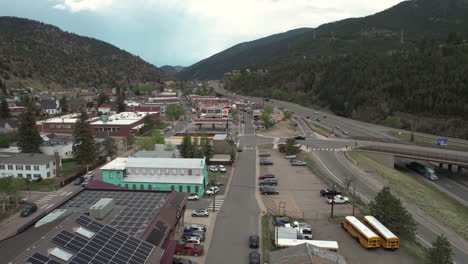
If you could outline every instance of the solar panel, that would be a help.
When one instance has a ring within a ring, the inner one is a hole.
[[[29,262],[33,264],[61,264],[61,263],[49,258],[43,255],[38,253],[34,253],[32,256],[27,259],[27,262]]]

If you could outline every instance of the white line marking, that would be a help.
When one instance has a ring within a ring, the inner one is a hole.
[[[432,245],[420,236],[418,235],[415,236],[422,241],[430,247],[432,247]]]
[[[55,204],[51,204],[48,206],[44,208],[47,209],[48,209],[54,205]]]
[[[47,206],[48,206],[48,204],[45,204],[39,208],[42,209]]]

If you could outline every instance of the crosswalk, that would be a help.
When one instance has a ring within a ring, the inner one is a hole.
[[[316,151],[346,151],[346,148],[311,148],[311,150]]]
[[[222,199],[216,199],[214,203],[214,205],[215,211],[219,211],[221,208],[224,202],[224,200]],[[209,209],[213,210],[213,201],[211,201],[209,207]]]
[[[238,136],[256,136],[256,134],[241,134]]]
[[[241,149],[248,150],[255,150],[258,148],[255,146],[246,146],[248,147],[244,147]]]
[[[38,204],[40,209],[47,209],[51,208],[55,204],[52,200],[56,198],[58,196],[68,196],[72,194],[74,192],[70,191],[68,192],[64,191],[63,192],[59,192],[56,194],[50,194],[43,197],[36,201],[35,203]]]
[[[50,194],[48,195],[43,197],[37,201],[35,202],[38,204],[46,204],[51,200],[55,198],[55,197],[59,195],[54,194]]]

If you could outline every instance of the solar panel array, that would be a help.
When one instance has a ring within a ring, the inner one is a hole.
[[[114,191],[96,191],[86,190],[81,193],[70,200],[65,206],[66,207],[71,209],[76,208],[88,208],[90,207],[102,198],[109,198],[113,199],[119,213],[111,216],[107,222],[112,226],[128,233],[133,236],[137,236],[141,235],[153,217],[164,204],[167,198],[168,194],[164,193],[148,192],[136,192]]]
[[[86,239],[67,231],[63,230],[52,239],[57,244],[76,253],[70,261],[71,264],[82,264],[89,263],[104,264],[111,263],[122,264],[126,263],[137,264],[145,263],[154,248],[152,245],[137,239],[123,232],[119,231],[112,227],[103,225],[84,216],[80,216],[75,222],[97,233],[90,239]]]
[[[32,256],[27,259],[27,262],[34,264],[61,264],[61,263],[47,257],[43,255],[38,253],[34,253]]]

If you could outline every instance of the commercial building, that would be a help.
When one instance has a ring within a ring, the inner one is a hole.
[[[115,159],[101,168],[104,181],[127,189],[140,190],[157,190],[174,191],[192,193],[196,193],[201,196],[204,192],[206,186],[208,182],[208,174],[205,159],[162,158],[139,158],[135,157],[123,158],[120,157]]]
[[[42,154],[32,153],[19,153],[9,157],[3,157],[0,161],[0,177],[12,177],[25,178],[31,180],[36,180],[40,178],[44,179],[51,178],[55,177],[61,169],[61,159],[55,157]]]
[[[69,199],[60,204],[50,213],[29,227],[23,232],[7,240],[0,242],[2,260],[6,263],[137,263],[151,263],[172,264],[176,245],[175,233],[182,228],[187,199],[187,194],[174,192],[148,191],[130,191],[111,184],[95,181]]]

